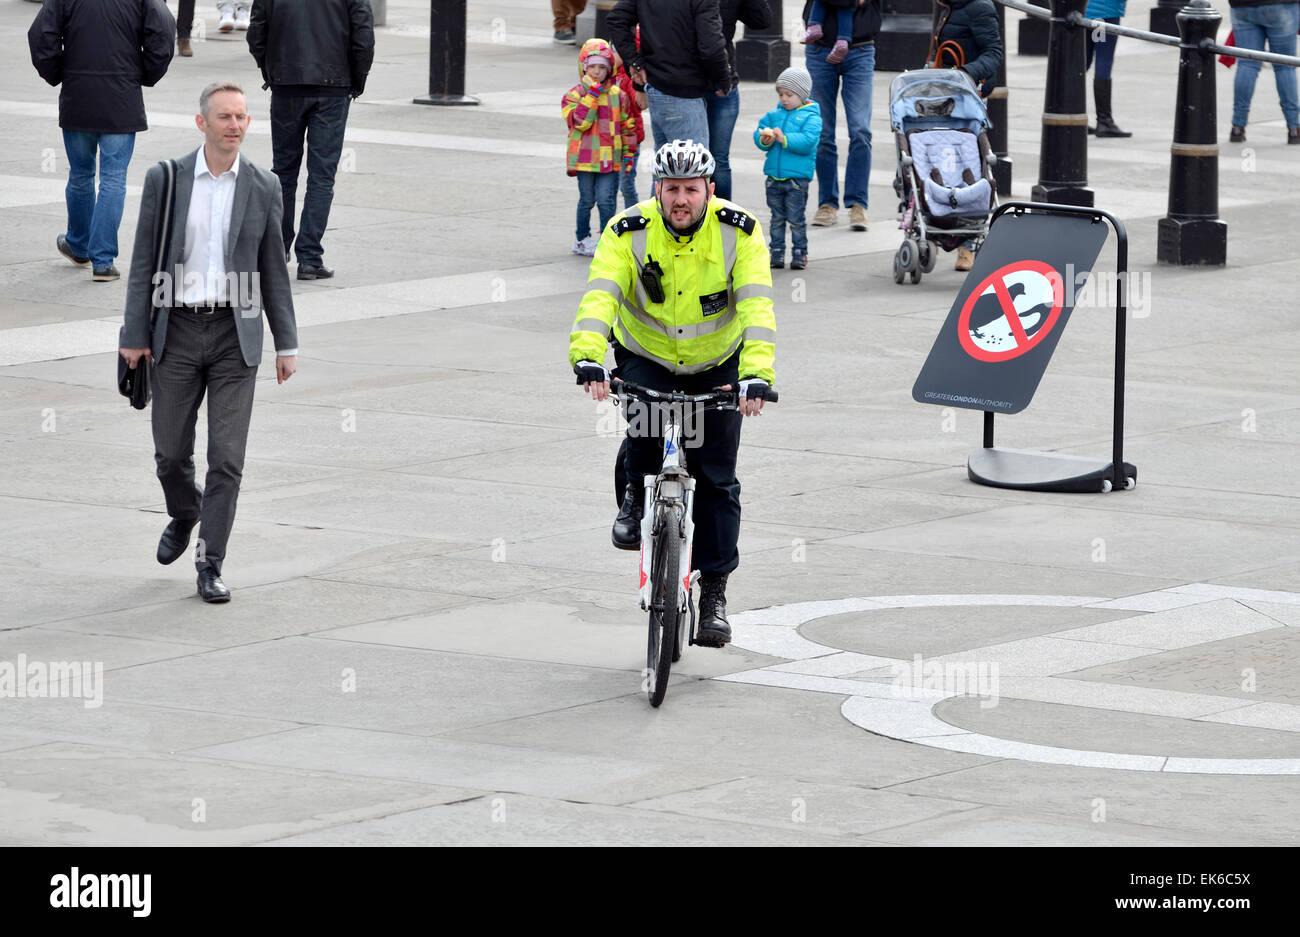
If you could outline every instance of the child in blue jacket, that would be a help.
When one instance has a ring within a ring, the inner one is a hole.
[[[811,100],[812,78],[806,69],[790,66],[779,75],[776,84],[779,106],[762,117],[754,134],[754,143],[767,154],[764,166],[767,202],[772,214],[770,226],[771,268],[785,267],[785,227],[789,223],[792,245],[791,269],[804,269],[807,263],[806,208],[809,185],[814,174],[816,154],[823,126],[819,105]]]

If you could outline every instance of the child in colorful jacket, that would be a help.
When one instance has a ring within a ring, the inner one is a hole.
[[[616,211],[619,174],[633,166],[637,149],[634,121],[619,86],[612,78],[614,54],[610,45],[603,39],[589,39],[579,52],[582,80],[565,94],[562,103],[562,115],[569,130],[567,172],[578,179],[579,197],[573,254],[594,256],[597,237],[592,236],[590,224],[591,208],[598,207],[601,231]]]
[[[754,134],[754,143],[767,154],[765,165],[767,203],[772,213],[770,229],[771,268],[785,267],[785,226],[789,223],[792,245],[791,269],[805,269],[807,261],[807,241],[805,217],[809,184],[814,175],[816,155],[821,134],[822,122],[819,105],[811,100],[812,78],[806,69],[790,66],[779,75],[776,84],[779,106],[762,117]]]

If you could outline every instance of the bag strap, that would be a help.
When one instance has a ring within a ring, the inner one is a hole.
[[[161,207],[162,211],[159,225],[157,225],[153,259],[153,270],[155,274],[162,272],[166,261],[166,252],[170,246],[175,198],[175,179],[177,166],[175,161],[170,159],[161,162],[164,174],[164,191]]]
[[[159,274],[165,273],[167,254],[172,237],[175,202],[175,182],[177,167],[176,161],[171,159],[160,162],[164,176],[164,185],[159,222],[156,229],[153,257],[153,276],[151,286],[157,286]],[[151,319],[150,332],[152,335],[153,319],[157,311],[151,307]],[[178,289],[180,284],[172,284],[173,290]]]

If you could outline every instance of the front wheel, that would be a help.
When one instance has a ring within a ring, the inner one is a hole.
[[[674,657],[680,611],[678,606],[677,579],[680,562],[680,522],[674,509],[665,513],[655,544],[652,567],[650,571],[652,585],[649,617],[646,686],[650,704],[656,708],[663,702],[668,685],[671,663]]]

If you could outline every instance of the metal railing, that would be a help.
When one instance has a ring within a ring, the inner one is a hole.
[[[1178,47],[1183,43],[1179,37],[1109,23],[1103,20],[1091,19],[1073,10],[1065,19],[1070,25],[1082,27],[1091,31],[1099,30],[1109,34]],[[1224,45],[1212,41],[1204,40],[1196,43],[1196,47],[1212,53],[1230,56],[1241,59],[1250,59],[1279,65],[1300,67],[1300,57],[1282,55],[1264,51]],[[1053,15],[1048,9],[1015,0],[994,0],[999,4],[1037,18],[1051,20]]]

